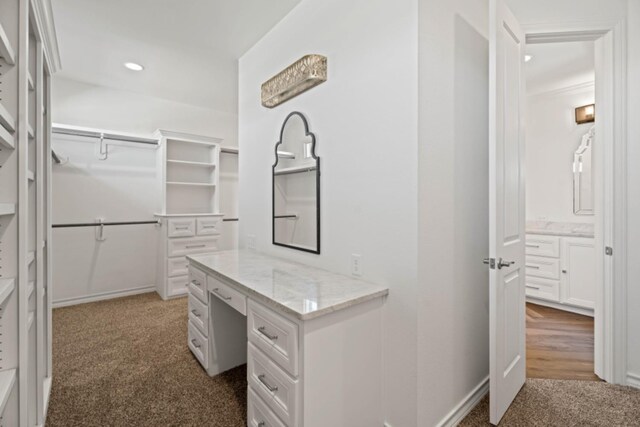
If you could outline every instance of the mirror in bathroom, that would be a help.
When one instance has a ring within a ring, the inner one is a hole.
[[[320,160],[315,153],[315,135],[309,131],[308,121],[300,112],[292,112],[285,119],[280,132],[280,138],[275,147],[275,161],[272,174],[272,222],[273,244],[303,251],[320,254]]]
[[[593,188],[593,175],[592,171],[593,167],[592,152],[593,154],[594,127],[588,133],[583,136],[581,144],[574,153],[573,164],[573,206],[574,214],[579,215],[594,215]]]

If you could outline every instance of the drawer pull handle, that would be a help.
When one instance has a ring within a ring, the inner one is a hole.
[[[200,244],[196,245],[186,245],[187,250],[188,249],[195,248],[199,248],[206,247],[206,244]]]
[[[231,298],[233,297],[222,295],[224,294],[220,293],[219,288],[215,288],[214,290],[213,288],[213,292],[219,296],[221,298],[226,301],[233,299]]]
[[[265,336],[270,340],[275,341],[278,339],[278,335],[272,335],[267,332],[265,326],[260,326],[258,329],[258,330],[261,334]]]
[[[194,279],[191,283],[198,287],[201,287],[201,283],[198,281]]]
[[[191,313],[195,316],[199,318],[200,317],[202,316],[194,309],[192,311],[191,309]]]
[[[537,248],[541,247],[538,245],[531,244],[526,244],[526,247]]]
[[[564,268],[562,271],[563,274],[566,274],[567,272],[566,268],[565,270]]]
[[[187,226],[184,226],[180,227],[176,227],[176,230],[187,230],[190,228]]]
[[[216,226],[214,225],[207,225],[203,227],[206,229],[212,228],[216,228]]]
[[[540,287],[538,287],[530,285],[526,285],[526,287],[532,289],[536,290],[540,290]]]
[[[258,377],[259,381],[271,392],[276,392],[278,391],[278,387],[276,386],[271,386],[265,379],[265,374],[260,374]]]
[[[191,341],[194,346],[195,347],[199,349],[200,347],[201,349],[201,345],[194,339],[191,340]]]
[[[540,266],[530,264],[526,264],[526,267],[529,268],[536,269],[540,269]]]

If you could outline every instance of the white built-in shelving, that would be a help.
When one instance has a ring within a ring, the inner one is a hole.
[[[165,184],[170,185],[185,186],[214,187],[217,185],[214,183],[210,183],[190,182],[168,182]]]
[[[6,62],[10,65],[15,65],[15,53],[8,37],[4,29],[0,23],[0,55],[4,60]]]
[[[0,145],[4,146],[6,148],[14,149],[15,147],[15,140],[14,136],[7,131],[3,126],[0,126]]]
[[[27,174],[28,181],[32,181],[31,182],[35,180],[35,173],[33,171],[29,170],[28,169]]]
[[[13,292],[15,288],[15,278],[7,278],[5,279],[0,279],[0,306],[2,306],[7,299]]]
[[[0,203],[0,216],[10,215],[14,215],[16,211],[15,208],[15,204],[11,203]]]
[[[0,102],[0,125],[1,125],[9,132],[14,132],[15,130],[15,120],[13,117],[5,107]]]
[[[211,168],[216,166],[216,164],[214,163],[202,162],[193,161],[175,160],[168,159],[167,162],[168,164],[185,165],[197,167],[204,167]]]
[[[8,401],[15,383],[16,379],[16,369],[7,369],[9,370],[0,371],[0,414],[2,414]]]
[[[28,85],[29,91],[31,92],[35,91],[35,87],[34,80],[30,72],[29,71],[27,75]]]

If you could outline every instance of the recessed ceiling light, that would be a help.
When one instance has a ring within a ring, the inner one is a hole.
[[[524,61],[527,62],[528,62],[534,57],[531,55],[525,55],[524,57]]]
[[[137,63],[131,62],[127,62],[123,64],[125,65],[124,66],[130,70],[136,71],[140,71],[144,70],[144,67],[141,65]]]

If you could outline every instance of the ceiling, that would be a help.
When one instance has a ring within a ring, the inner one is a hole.
[[[590,41],[577,42],[530,44],[526,45],[526,53],[532,56],[531,60],[525,63],[525,69],[528,94],[534,94],[568,87],[594,81],[595,77],[594,62],[594,42]]]
[[[237,112],[237,59],[252,46],[293,8],[301,0],[52,0],[63,69],[57,75],[78,81],[125,90],[231,113]],[[142,72],[134,72],[123,67],[123,62],[141,63],[146,69]]]

